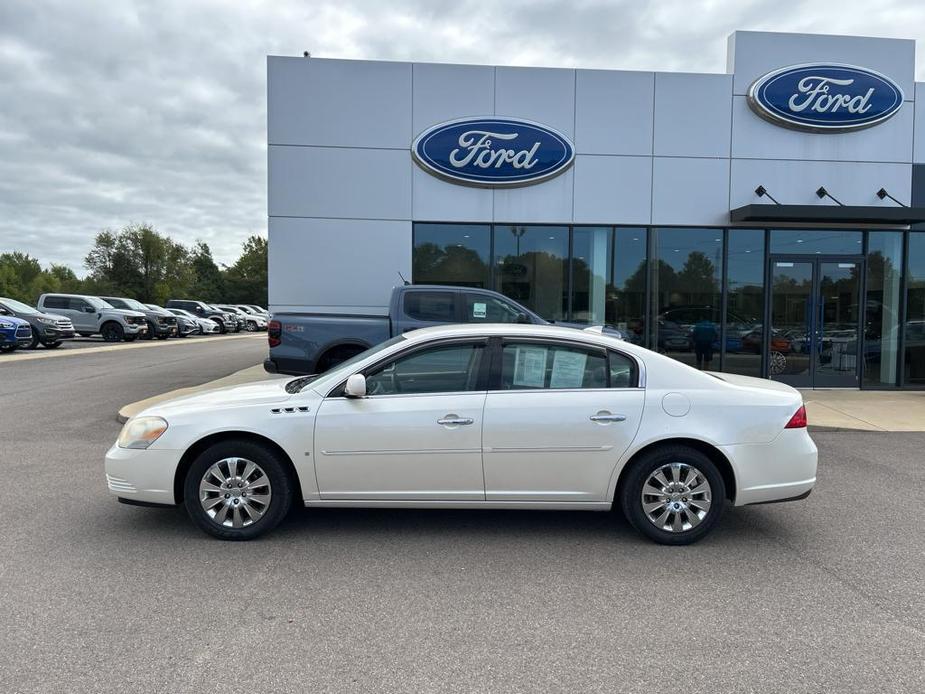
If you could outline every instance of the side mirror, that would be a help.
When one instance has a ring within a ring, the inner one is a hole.
[[[519,324],[530,324],[531,322],[527,314],[520,312],[522,313],[518,313],[517,320],[516,322]]]
[[[94,313],[95,309],[91,306],[84,306],[83,311],[86,313]]]
[[[195,309],[196,313],[203,313],[203,308],[200,306],[196,306]]]
[[[366,396],[366,380],[363,374],[357,373],[348,377],[345,387],[345,396],[349,398],[362,398]]]

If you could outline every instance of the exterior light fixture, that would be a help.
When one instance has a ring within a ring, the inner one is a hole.
[[[882,200],[885,198],[889,198],[900,206],[903,207],[909,207],[888,193],[885,188],[881,187],[875,194]]]
[[[779,201],[776,200],[767,190],[763,185],[759,185],[754,192],[758,197],[767,197],[775,204],[780,205]]]
[[[841,202],[830,194],[822,185],[814,193],[821,199],[827,197],[833,201],[840,206],[844,206],[842,202]]]

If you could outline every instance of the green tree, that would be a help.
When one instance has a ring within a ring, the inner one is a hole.
[[[256,304],[262,306],[267,306],[267,285],[268,275],[267,268],[268,246],[267,239],[257,235],[252,235],[243,243],[242,252],[238,259],[232,266],[227,268],[224,273],[226,300],[235,303]]]
[[[190,264],[192,272],[192,284],[190,288],[190,295],[207,302],[220,302],[224,295],[224,278],[222,272],[214,260],[209,245],[200,240],[195,245],[190,254]]]

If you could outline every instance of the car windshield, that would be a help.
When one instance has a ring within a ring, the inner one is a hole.
[[[191,315],[190,313],[182,309],[178,309],[173,308],[169,309],[168,310],[176,315],[180,315],[190,317]]]
[[[121,300],[131,309],[140,311],[145,312],[143,311],[149,310],[140,302],[134,299],[126,298]]]
[[[406,339],[404,335],[399,335],[372,347],[337,365],[329,371],[322,374],[311,375],[302,377],[289,382],[286,387],[287,391],[293,393],[298,392],[308,384],[318,380],[331,378],[336,380],[342,377],[342,373],[351,370],[354,365]]]
[[[32,315],[40,313],[38,310],[21,302],[15,300],[4,298],[0,298],[0,304],[7,307],[11,311],[28,315]]]

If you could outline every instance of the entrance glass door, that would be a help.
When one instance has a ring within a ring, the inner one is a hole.
[[[770,326],[766,344],[770,378],[798,387],[858,387],[858,345],[860,326],[860,284],[863,266],[859,258],[792,258],[771,256]]]

